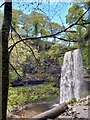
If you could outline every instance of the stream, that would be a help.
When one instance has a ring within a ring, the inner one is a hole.
[[[17,112],[16,111],[16,115],[20,116],[22,118],[27,118],[25,117],[29,118],[27,117],[32,117],[41,113],[45,111],[50,109],[51,106],[47,103],[41,102],[43,103],[33,103],[29,105],[31,106],[27,107],[21,111]]]
[[[27,105],[23,106],[23,108],[18,110],[15,110],[13,113],[13,115],[18,116],[21,118],[30,118],[35,116],[50,109],[54,107],[59,104],[59,97],[56,98],[52,100],[44,102],[46,101],[42,102],[44,101],[40,101],[39,103],[39,101],[35,103],[31,103]]]

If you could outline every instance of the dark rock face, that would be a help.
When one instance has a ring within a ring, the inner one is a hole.
[[[27,78],[25,81],[20,80],[22,81],[18,80],[16,80],[12,82],[11,83],[11,87],[14,87],[27,85],[34,85],[43,84],[43,83],[47,81],[45,80],[31,80]]]
[[[52,74],[60,74],[61,70],[61,66],[59,65],[60,66],[54,65],[50,65],[52,66],[48,66],[50,67],[46,69],[46,72]]]
[[[24,65],[23,67],[23,71],[24,75],[26,73],[32,73],[34,69],[34,67],[32,67],[29,65]]]
[[[32,64],[29,64],[23,65],[23,70],[22,68],[23,72],[23,80],[25,78],[26,79],[25,77],[27,77],[27,79],[26,81],[30,81],[29,83],[32,84],[36,84],[36,83],[35,79],[36,80],[40,80],[38,81],[37,82],[37,84],[41,83],[41,81],[45,80],[49,81],[53,81],[56,82],[56,85],[54,85],[60,87],[60,83],[61,69],[61,65],[59,65],[59,64],[54,62],[50,57],[46,57],[41,63],[36,66],[34,66],[32,62]],[[35,83],[30,83],[31,81],[31,80],[35,81]],[[28,84],[28,82],[26,83]],[[25,82],[24,84],[26,84]],[[21,83],[20,85],[22,85]]]
[[[28,85],[32,85],[43,84],[45,82],[51,81],[55,81],[56,83],[55,87],[60,87],[60,81],[61,73],[60,75],[61,71],[61,65],[51,64],[48,66],[43,65],[45,66],[38,66],[36,70],[35,69],[31,69],[31,67],[30,66],[26,66],[24,69],[24,70],[23,74],[25,71],[25,76],[21,77],[23,78],[18,78],[12,82],[11,81],[11,86],[14,87]],[[28,76],[26,76],[26,73],[28,73]],[[41,72],[38,72],[39,71]]]
[[[11,87],[23,86],[24,86],[24,83],[17,83],[13,82],[12,84],[11,82]]]
[[[90,95],[90,69],[84,69],[84,80],[85,80],[88,92]]]

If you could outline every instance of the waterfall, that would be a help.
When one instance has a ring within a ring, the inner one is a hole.
[[[79,49],[74,49],[76,50],[70,51],[65,53],[64,59],[61,71],[61,75],[60,90],[60,103],[67,102],[73,98],[74,97],[78,99],[84,96],[84,92],[83,92],[85,89],[85,84],[83,78],[83,66],[81,53]]]

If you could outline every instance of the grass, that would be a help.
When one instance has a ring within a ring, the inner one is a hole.
[[[73,97],[68,103],[69,105],[73,105],[71,104],[75,103],[79,101],[77,98]]]

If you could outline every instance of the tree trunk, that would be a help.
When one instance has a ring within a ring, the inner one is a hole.
[[[34,118],[36,120],[42,120],[53,119],[60,115],[61,113],[65,112],[66,109],[68,109],[68,107],[66,103],[64,103],[52,109],[42,113],[34,117],[31,118]]]
[[[8,95],[9,81],[9,76],[8,78],[9,74],[9,61],[8,46],[8,40],[11,23],[12,17],[12,2],[5,2],[4,11],[4,19],[2,27],[2,120],[6,120],[7,105]]]
[[[2,111],[1,113],[2,109],[2,98],[1,100],[2,94],[2,81],[1,81],[2,79],[2,61],[1,63],[2,59],[2,35],[0,30],[0,83],[1,83],[0,86],[0,120],[1,120],[2,116]]]

